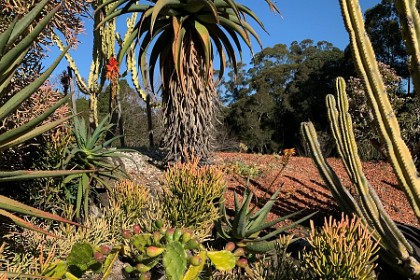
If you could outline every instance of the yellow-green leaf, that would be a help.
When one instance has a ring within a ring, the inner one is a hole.
[[[209,251],[207,252],[207,256],[211,261],[212,263],[216,268],[217,269],[221,271],[225,271],[233,269],[235,267],[235,263],[236,259],[232,252],[226,250],[223,250],[219,251]]]

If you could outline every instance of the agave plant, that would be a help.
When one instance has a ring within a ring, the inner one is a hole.
[[[93,172],[80,174],[72,174],[68,176],[62,181],[64,185],[75,179],[77,183],[76,214],[77,219],[81,218],[80,211],[82,208],[82,199],[83,201],[83,209],[85,216],[88,214],[89,198],[91,186],[94,186],[98,188],[103,187],[110,189],[106,179],[112,179],[117,180],[122,177],[128,177],[120,166],[116,166],[112,161],[112,159],[123,157],[122,153],[117,153],[117,150],[109,148],[110,144],[120,138],[122,135],[114,137],[108,140],[104,141],[106,133],[114,126],[109,123],[109,117],[104,118],[98,125],[94,131],[90,134],[88,128],[84,119],[75,116],[73,123],[73,134],[76,141],[65,148],[63,157],[64,159],[61,163],[61,168],[67,170],[78,169],[93,170]],[[120,151],[127,151],[126,149]]]
[[[235,48],[241,53],[241,38],[251,50],[251,37],[255,38],[261,46],[258,35],[245,19],[247,15],[263,28],[263,24],[249,8],[233,0],[215,0],[211,1],[193,0],[149,0],[144,4],[139,4],[135,1],[127,0],[123,1],[109,0],[97,8],[100,9],[107,5],[111,5],[102,23],[128,13],[141,13],[141,17],[134,27],[129,39],[124,42],[118,59],[120,63],[135,41],[139,46],[139,66],[146,88],[154,91],[153,82],[154,72],[159,60],[159,65],[162,82],[162,98],[167,129],[164,140],[168,152],[166,160],[186,159],[188,155],[194,154],[206,159],[211,149],[213,123],[218,102],[213,75],[213,57],[216,50],[219,54],[220,60],[220,67],[219,78],[223,75],[227,60],[233,65],[235,72],[237,63]],[[271,8],[275,8],[271,1],[267,0]]]
[[[14,76],[17,68],[22,62],[28,50],[35,40],[58,10],[59,6],[44,16],[42,20],[32,29],[29,31],[29,27],[33,21],[42,11],[48,0],[43,0],[38,4],[28,13],[22,17],[17,17],[7,29],[7,30],[0,34],[0,99],[2,100],[0,104],[0,122],[10,115],[42,85],[58,64],[64,55],[64,51],[52,65],[33,82],[12,96],[7,98],[8,88],[10,82]],[[63,98],[48,110],[23,125],[0,134],[0,153],[5,150],[20,144],[27,140],[37,136],[53,128],[70,117],[64,119],[42,124],[56,109],[69,100],[67,98]],[[64,222],[71,223],[73,222],[26,205],[9,198],[0,195],[0,215],[6,217],[20,226],[32,229],[48,234],[49,233],[13,214],[18,213]],[[0,182],[22,180],[44,177],[62,176],[72,174],[78,174],[85,171],[27,171],[22,170],[18,171],[0,171]]]
[[[274,249],[277,241],[275,237],[280,234],[294,227],[313,216],[316,212],[310,214],[288,225],[266,232],[262,237],[260,235],[271,228],[278,223],[294,217],[302,213],[305,209],[293,213],[267,222],[267,216],[277,200],[281,187],[270,197],[266,204],[257,211],[255,211],[257,206],[250,208],[250,204],[253,197],[253,194],[248,185],[243,195],[242,203],[240,203],[237,194],[234,192],[234,200],[235,208],[233,217],[228,216],[224,202],[221,206],[222,218],[216,222],[216,229],[219,236],[229,242],[233,242],[239,247],[250,253],[265,253]]]

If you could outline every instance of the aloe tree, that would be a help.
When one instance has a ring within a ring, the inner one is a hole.
[[[12,96],[8,98],[8,87],[11,81],[15,76],[16,70],[23,61],[28,50],[41,32],[60,8],[59,5],[50,12],[45,14],[42,20],[33,28],[29,28],[34,19],[43,12],[43,8],[48,4],[48,0],[43,0],[24,16],[16,18],[4,32],[0,33],[0,122],[9,116],[43,84],[61,60],[65,53],[64,51],[49,68],[30,84]],[[58,125],[70,117],[52,122],[44,122],[55,110],[68,101],[68,98],[63,98],[50,108],[38,116],[21,126],[5,131],[0,134],[0,153],[8,149],[18,145],[51,129]],[[21,226],[33,229],[49,234],[49,233],[27,222],[14,213],[18,213],[70,223],[73,223],[62,218],[23,204],[7,197],[0,195],[0,216],[6,217]],[[18,170],[16,171],[0,171],[0,182],[5,182],[21,180],[26,180],[43,177],[61,176],[84,172],[85,171],[38,171]]]
[[[219,79],[223,74],[227,61],[231,62],[235,71],[237,62],[235,50],[242,51],[240,38],[252,52],[251,40],[253,36],[260,44],[257,32],[246,21],[246,16],[254,20],[263,29],[263,25],[256,15],[246,6],[231,0],[215,0],[211,1],[195,0],[157,0],[139,1],[128,1],[109,0],[98,8],[113,6],[108,10],[105,22],[127,13],[140,13],[141,17],[134,27],[133,32],[123,46],[118,60],[121,62],[135,39],[139,47],[138,62],[145,88],[154,91],[153,82],[156,65],[160,70],[162,85],[162,98],[167,132],[164,138],[164,142],[168,152],[166,159],[171,160],[185,159],[188,154],[194,154],[206,158],[211,150],[213,124],[217,111],[218,100],[213,77],[214,55],[215,51],[219,52],[220,62]],[[267,0],[271,8],[276,9],[272,2]]]

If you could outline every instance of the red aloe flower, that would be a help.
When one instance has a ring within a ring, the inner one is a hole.
[[[106,66],[107,70],[106,74],[106,78],[112,81],[114,81],[119,78],[119,64],[117,60],[116,60],[114,56],[111,56]]]

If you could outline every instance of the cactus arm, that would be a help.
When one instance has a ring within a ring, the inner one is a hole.
[[[70,54],[69,52],[65,52],[65,57],[70,66],[74,72],[75,73],[76,81],[77,85],[82,92],[86,94],[88,94],[88,88],[86,84],[83,80],[81,76],[80,72],[73,58]],[[52,37],[52,41],[56,43],[58,48],[62,51],[66,50],[65,49],[64,43],[62,41],[55,33],[53,33]]]
[[[135,44],[131,43],[127,53],[127,70],[129,70],[131,74],[131,79],[134,86],[138,94],[143,101],[146,101],[147,97],[147,93],[144,91],[140,85],[135,54]],[[128,29],[123,41],[122,46],[125,46],[128,42],[132,41],[130,38],[130,34],[133,34],[134,25],[136,18],[137,13],[133,13],[131,19],[130,17],[127,21],[127,27]],[[121,60],[120,57],[121,57],[121,53],[124,53],[124,50],[122,49],[119,56],[119,60]]]
[[[350,40],[355,63],[358,70],[363,79],[365,91],[369,105],[373,112],[375,117],[375,121],[380,135],[387,148],[389,159],[399,182],[407,197],[418,219],[420,219],[420,180],[417,175],[417,171],[409,150],[402,139],[398,123],[390,103],[388,99],[385,87],[380,74],[373,49],[364,27],[363,19],[359,3],[355,0],[340,0],[340,4],[346,28],[350,36]]]
[[[418,11],[416,7],[416,1],[398,0],[399,1],[394,1],[396,6],[402,28],[403,36],[406,42],[406,46],[410,57],[409,69],[412,76],[412,80],[418,96],[420,96],[420,32],[420,17]]]
[[[340,180],[337,175],[326,161],[321,152],[320,146],[316,132],[314,127],[311,122],[305,122],[301,124],[301,128],[302,134],[308,144],[308,146],[312,155],[312,158],[319,171],[320,175],[330,190],[334,198],[338,203],[344,212],[349,215],[355,212],[358,216],[362,217],[362,212],[359,207],[355,200],[348,190],[343,186]]]
[[[337,80],[337,105],[332,95],[328,95],[326,99],[327,100],[328,114],[331,126],[338,150],[347,172],[352,181],[355,186],[360,198],[361,210],[363,211],[365,220],[378,232],[381,237],[383,243],[387,245],[394,255],[406,260],[409,256],[409,252],[412,253],[413,249],[402,234],[397,228],[395,224],[386,212],[380,200],[371,186],[363,172],[361,161],[358,155],[357,147],[353,131],[352,120],[348,110],[348,101],[346,92],[344,79],[340,77]]]

